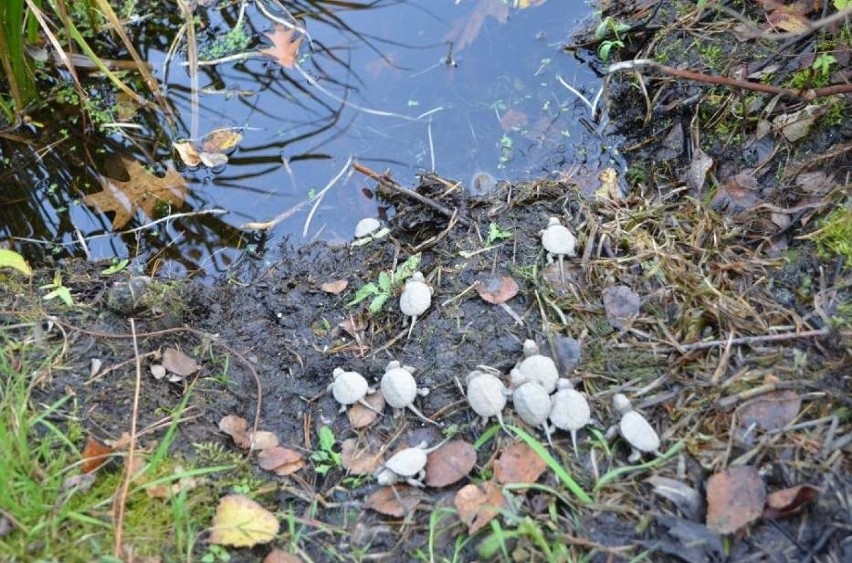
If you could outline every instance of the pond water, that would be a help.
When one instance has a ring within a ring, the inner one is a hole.
[[[165,164],[174,159],[189,188],[182,205],[161,212],[165,214],[189,214],[154,223],[140,212],[116,234],[110,217],[86,205],[80,196],[100,189],[97,182],[67,190],[68,198],[59,197],[65,185],[74,183],[75,172],[43,158],[25,176],[15,201],[21,204],[34,183],[41,196],[11,213],[8,200],[0,237],[42,247],[49,240],[56,253],[86,253],[90,258],[133,257],[136,267],[166,273],[224,273],[260,239],[246,224],[281,219],[267,236],[299,245],[318,238],[331,241],[350,240],[357,220],[384,212],[372,193],[375,182],[351,170],[350,158],[378,172],[389,171],[401,185],[415,186],[418,172],[433,171],[475,192],[486,191],[493,180],[524,180],[569,173],[579,165],[594,171],[618,161],[613,139],[606,138],[584,102],[562,84],[566,82],[592,101],[603,81],[576,54],[562,49],[592,9],[582,3],[559,0],[520,2],[520,8],[500,0],[395,0],[367,2],[300,1],[286,4],[310,34],[299,50],[298,68],[284,68],[268,57],[258,56],[199,67],[197,97],[194,101],[184,48],[168,59],[167,47],[183,20],[174,13],[139,32],[140,50],[155,70],[177,115],[176,125],[144,135],[150,149],[140,154],[119,131],[86,151],[102,173],[110,167],[108,155],[128,153],[145,164]],[[240,20],[250,43],[243,51],[270,46],[274,20],[288,17],[273,0],[247,4],[241,17],[238,6],[197,8],[199,48],[203,59]],[[220,127],[235,128],[243,137],[225,165],[192,169],[182,166],[170,143],[180,138],[198,138]]]

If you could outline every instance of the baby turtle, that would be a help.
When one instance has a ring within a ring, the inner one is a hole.
[[[366,395],[375,391],[370,388],[366,379],[360,373],[353,371],[346,371],[338,366],[333,372],[333,382],[327,387],[332,393],[335,400],[341,405],[340,412],[344,412],[346,407],[355,403],[359,403],[374,411],[376,410],[363,400]]]
[[[548,394],[553,392],[556,388],[556,384],[559,377],[559,371],[552,359],[540,354],[538,345],[533,340],[529,339],[523,343],[523,353],[525,357],[510,373],[511,385],[516,388],[529,381],[537,382]]]
[[[550,217],[547,228],[540,232],[542,244],[547,253],[548,263],[552,263],[554,256],[558,259],[561,278],[564,284],[564,256],[572,257],[576,256],[576,239],[569,229],[564,226],[557,217]]]
[[[380,229],[382,225],[378,219],[372,217],[368,217],[362,219],[357,223],[354,234],[356,238],[363,238],[371,235]]]
[[[619,393],[613,396],[613,409],[620,414],[621,418],[617,426],[612,427],[606,435],[609,439],[617,431],[629,443],[633,450],[627,461],[631,463],[638,461],[643,453],[650,452],[659,455],[660,440],[658,434],[646,419],[634,410],[630,401],[625,395]]]
[[[425,279],[422,273],[418,271],[413,274],[410,279],[406,282],[400,298],[400,311],[407,317],[411,317],[411,327],[409,330],[409,338],[417,317],[421,315],[430,307],[433,289],[425,283]]]
[[[550,410],[549,417],[553,427],[570,432],[575,455],[579,455],[576,438],[577,431],[589,423],[591,412],[586,397],[581,393],[575,390],[568,379],[560,378],[557,383],[557,392],[550,397]]]
[[[551,443],[549,428],[547,424],[548,417],[551,409],[551,402],[548,394],[541,385],[533,381],[529,381],[516,388],[512,394],[512,400],[515,410],[522,420],[532,427],[540,427],[545,431],[549,443]]]
[[[389,458],[375,473],[378,484],[384,486],[393,485],[402,480],[415,487],[424,487],[422,480],[425,475],[425,468],[428,454],[436,448],[428,449],[425,441],[414,447],[402,449]]]
[[[414,368],[407,366],[402,366],[400,362],[395,360],[387,363],[386,370],[381,379],[380,388],[385,401],[399,413],[401,409],[407,408],[421,419],[432,424],[438,425],[440,424],[424,416],[413,404],[417,396],[426,396],[429,392],[428,388],[418,388],[413,376]]]
[[[503,426],[502,411],[506,404],[508,392],[503,383],[495,374],[478,369],[470,372],[466,377],[467,391],[467,398],[471,407],[486,423],[490,417],[496,417],[501,426]]]

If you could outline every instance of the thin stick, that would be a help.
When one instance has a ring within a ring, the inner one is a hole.
[[[130,483],[133,477],[137,434],[137,424],[141,386],[141,358],[139,352],[135,323],[135,319],[130,317],[130,323],[135,359],[135,384],[133,406],[131,420],[130,437],[127,457],[125,463],[125,475],[120,494],[116,500],[116,505],[114,555],[116,558],[123,559],[122,554],[123,525],[125,514],[126,504]]]
[[[832,333],[831,329],[824,328],[822,329],[798,332],[764,335],[733,338],[679,345],[679,351],[686,352],[696,350],[701,350],[728,345],[751,344],[789,340],[803,338],[814,338],[827,336]],[[852,332],[846,331],[839,331],[840,335],[846,337],[852,336]]]
[[[309,213],[303,228],[302,236],[306,238],[307,236],[311,221],[322,200],[329,189],[334,186],[349,169],[352,162],[352,157],[350,156],[344,165],[337,174],[314,198],[315,202]]]
[[[450,209],[414,191],[400,185],[393,180],[386,174],[380,174],[357,162],[351,166],[357,171],[377,181],[386,188],[418,201],[449,218],[456,216],[457,221],[463,225],[469,227],[470,221],[457,215],[456,211]]]

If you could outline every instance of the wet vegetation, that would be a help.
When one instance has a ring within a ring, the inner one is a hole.
[[[654,2],[604,9],[594,23],[564,39],[563,53],[586,57],[607,81],[599,96],[567,84],[598,147],[534,180],[488,182],[482,193],[435,170],[414,183],[355,159],[332,171],[327,188],[349,173],[359,178],[383,212],[356,240],[264,246],[270,232],[291,213],[234,228],[214,213],[193,214],[183,234],[213,248],[252,245],[221,281],[205,285],[164,275],[155,264],[171,253],[167,232],[183,221],[161,205],[184,193],[174,187],[192,172],[267,153],[240,146],[245,129],[228,125],[210,134],[195,121],[196,82],[162,100],[141,72],[122,71],[121,82],[145,101],[133,113],[141,128],[108,128],[121,93],[110,79],[87,72],[71,90],[61,80],[71,69],[36,65],[27,84],[15,49],[4,50],[6,128],[0,135],[8,177],[38,189],[22,195],[4,227],[14,243],[60,215],[45,211],[44,195],[56,209],[76,198],[102,208],[110,185],[139,196],[138,206],[101,215],[103,235],[115,231],[149,258],[147,276],[119,258],[98,262],[75,260],[64,250],[22,255],[0,250],[0,481],[0,559],[349,561],[354,560],[648,561],[848,560],[852,300],[848,109],[849,5],[839,0],[819,6]],[[348,63],[317,39],[312,48],[328,56],[299,60],[317,20],[348,30],[347,11],[369,8],[356,2],[261,2],[256,9],[295,28],[260,27],[240,2],[221,7],[223,25],[212,30],[175,11],[136,22],[116,14],[128,30],[159,17],[197,46],[198,71],[216,83],[217,72],[250,72],[258,46],[271,52],[281,99],[334,113],[351,102],[305,86],[328,65]],[[132,59],[100,1],[67,16],[102,59]],[[521,387],[548,380],[551,364],[561,381],[541,391],[548,401],[572,387],[590,408],[573,432],[550,424],[564,419],[533,400],[522,404]],[[54,33],[61,46],[75,37],[63,16],[47,12],[51,26],[7,11],[2,41]],[[456,42],[475,41],[483,22],[499,22],[508,6],[498,0],[478,0]],[[79,120],[76,127],[37,118],[45,107]],[[105,183],[106,153],[125,162]],[[70,152],[42,151],[46,139],[55,139]],[[416,381],[411,399],[399,399],[410,376]],[[251,80],[270,85],[267,66]],[[542,2],[518,2],[513,16]],[[53,157],[57,166],[28,166]]]

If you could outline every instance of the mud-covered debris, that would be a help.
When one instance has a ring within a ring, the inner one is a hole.
[[[434,424],[439,424],[424,416],[413,404],[416,397],[428,395],[429,389],[425,387],[419,389],[413,376],[414,368],[409,366],[404,366],[398,361],[394,360],[388,363],[386,370],[381,379],[380,388],[386,402],[394,409],[409,409],[422,420]]]
[[[506,404],[508,392],[504,384],[496,375],[490,372],[478,369],[470,372],[466,377],[467,391],[467,399],[472,409],[487,423],[489,418],[496,417],[503,427],[502,411]]]
[[[140,311],[145,308],[145,299],[152,284],[152,278],[145,276],[137,276],[124,281],[116,282],[107,292],[106,299],[107,307],[117,313],[125,315],[131,315]]]
[[[548,394],[541,385],[534,381],[527,381],[512,391],[512,400],[514,408],[516,412],[524,422],[532,427],[540,427],[545,430],[549,442],[550,438],[549,430],[546,423],[550,412],[551,402]]]
[[[382,225],[378,219],[371,217],[361,219],[357,224],[353,235],[357,238],[362,238],[371,235],[380,229]]]
[[[557,392],[550,397],[550,405],[549,418],[554,428],[570,432],[575,453],[578,454],[576,437],[577,431],[584,427],[590,420],[591,412],[586,397],[581,393],[575,390],[568,379],[560,378],[557,383]]]
[[[375,474],[378,484],[383,486],[392,485],[401,480],[415,487],[425,487],[422,481],[425,474],[425,469],[428,451],[426,442],[422,442],[416,446],[403,449],[396,453],[387,460],[383,466],[379,468]]]
[[[360,373],[353,371],[346,371],[339,367],[333,371],[333,380],[328,388],[332,393],[335,399],[341,406],[340,412],[344,412],[347,406],[357,403],[364,404],[363,400],[366,395],[372,391],[366,379]]]
[[[632,463],[638,461],[643,453],[655,453],[659,455],[660,440],[658,434],[646,419],[640,414],[634,410],[630,401],[625,395],[619,393],[613,396],[613,408],[621,417],[617,426],[611,429],[606,436],[611,437],[617,431],[630,445],[633,451],[627,460]]]
[[[553,392],[556,388],[559,372],[554,361],[550,358],[540,354],[538,345],[533,340],[529,339],[523,343],[523,350],[524,358],[510,373],[512,387],[516,388],[525,383],[530,381],[538,383],[548,394]]]

